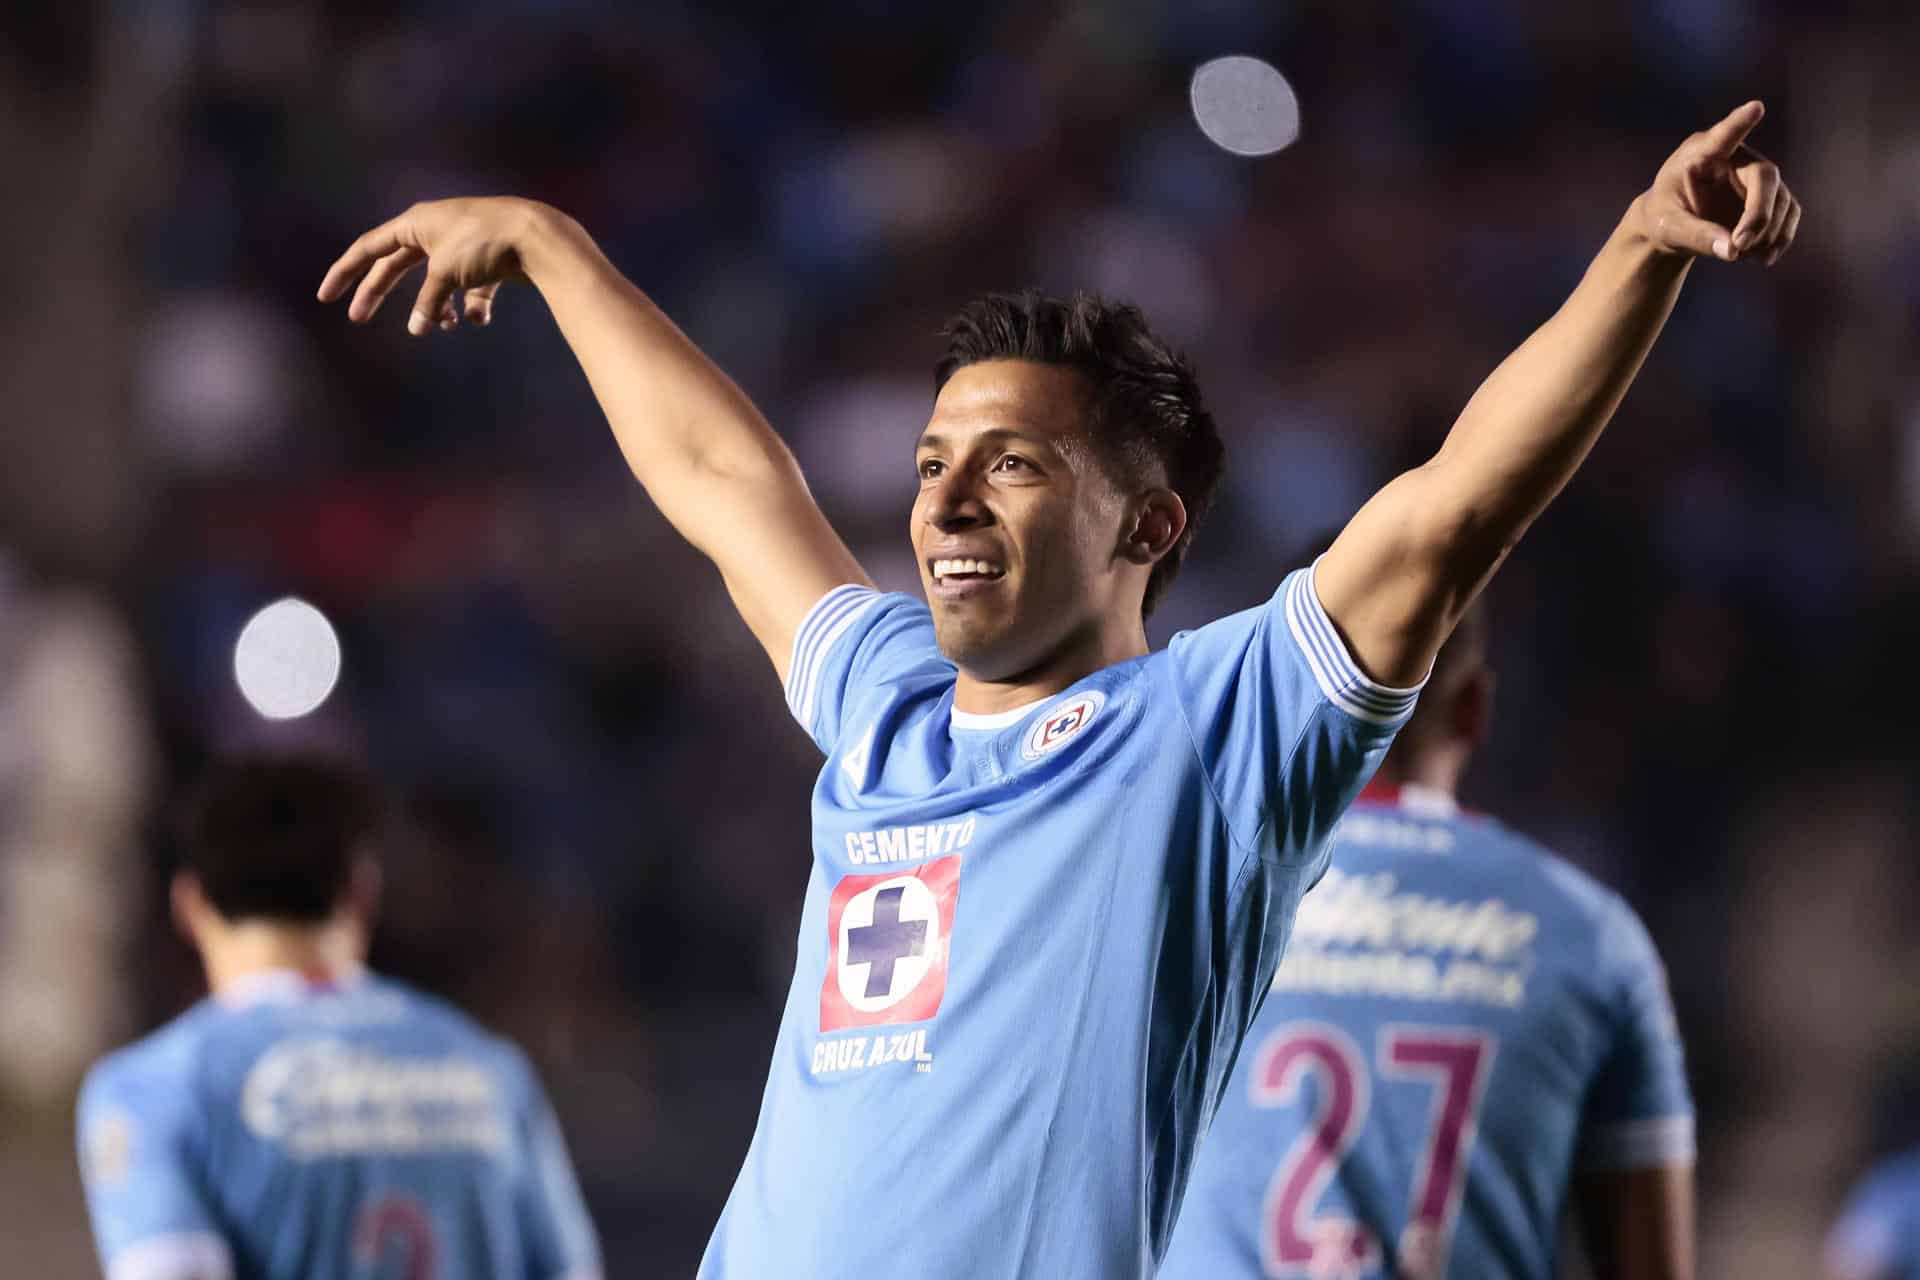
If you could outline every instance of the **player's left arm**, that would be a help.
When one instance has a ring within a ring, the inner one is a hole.
[[[96,1066],[82,1090],[79,1103],[78,1136],[81,1171],[97,1249],[107,1280],[232,1280],[234,1267],[230,1249],[207,1200],[192,1158],[193,1102],[183,1083],[142,1078]]]
[[[1764,110],[1752,101],[1681,144],[1626,213],[1564,306],[1487,377],[1431,460],[1391,481],[1359,511],[1319,563],[1314,576],[1319,598],[1366,674],[1390,685],[1411,685],[1422,678],[1459,617],[1527,528],[1571,477],[1616,409],[1664,324],[1695,257],[1774,262],[1794,243],[1802,211],[1774,164],[1744,144]]]

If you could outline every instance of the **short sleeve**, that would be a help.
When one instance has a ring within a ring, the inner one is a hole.
[[[1683,1047],[1660,958],[1641,921],[1624,902],[1614,899],[1600,938],[1598,965],[1613,999],[1607,1055],[1587,1094],[1579,1161],[1590,1170],[1622,1170],[1691,1162],[1695,1155],[1693,1106],[1687,1081]]]
[[[523,1145],[523,1180],[518,1199],[529,1256],[528,1280],[598,1280],[602,1274],[600,1247],[552,1107],[533,1072],[522,1062],[526,1083],[520,1131]]]
[[[862,586],[845,585],[828,592],[809,612],[796,632],[786,687],[787,702],[795,718],[829,756],[838,742],[844,720],[863,693],[919,669],[930,669],[945,662],[936,644],[930,613],[923,603],[901,594],[883,594]]]
[[[178,1082],[139,1079],[126,1072],[97,1067],[81,1090],[78,1113],[78,1140],[81,1171],[97,1248],[108,1280],[173,1280],[178,1277],[219,1278],[233,1275],[232,1256],[207,1200],[192,1150],[194,1105],[190,1092]]]
[[[1827,1239],[1825,1251],[1829,1273],[1845,1280],[1882,1280],[1902,1273],[1902,1240],[1920,1213],[1914,1202],[1915,1183],[1903,1181],[1884,1169],[1865,1180],[1849,1198]]]
[[[1413,709],[1420,688],[1394,688],[1372,681],[1356,664],[1318,599],[1311,567],[1291,573],[1267,603],[1175,637],[1169,648],[1173,684],[1202,765],[1237,840],[1249,847],[1273,844],[1283,858],[1315,848],[1369,776]]]

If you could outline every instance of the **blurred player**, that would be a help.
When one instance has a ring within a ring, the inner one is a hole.
[[[363,970],[380,881],[372,850],[377,802],[358,774],[318,761],[260,759],[231,765],[209,779],[192,810],[184,862],[171,889],[175,916],[204,961],[212,995],[161,1030],[94,1066],[78,1106],[81,1161],[96,1240],[109,1280],[405,1276],[413,1280],[583,1280],[600,1275],[597,1243],[548,1103],[524,1056],[438,1000]]]
[[[1920,1280],[1920,1149],[1888,1160],[1874,1169],[1853,1192],[1828,1240],[1827,1267],[1832,1280]]]
[[[1302,1277],[1555,1277],[1562,1212],[1572,1188],[1598,1277],[1679,1280],[1692,1276],[1693,1120],[1681,1049],[1659,960],[1638,918],[1617,896],[1489,818],[1461,813],[1453,800],[1457,780],[1487,729],[1492,688],[1479,609],[1471,611],[1441,651],[1419,707],[1333,837],[1333,866],[1299,909],[1294,935],[1197,1159],[1161,1276],[1166,1280]]]
[[[561,213],[524,200],[460,199],[421,204],[361,236],[329,270],[318,291],[363,322],[416,265],[427,271],[407,326],[415,334],[487,319],[500,282],[522,276],[539,289],[584,369],[634,473],[675,528],[712,561],[785,686],[790,709],[828,756],[813,797],[813,860],[791,985],[754,1140],[701,1267],[707,1280],[771,1277],[1124,1277],[1150,1274],[1164,1249],[1188,1166],[1304,893],[1325,867],[1325,835],[1380,759],[1453,622],[1590,448],[1640,366],[1697,255],[1770,260],[1789,246],[1800,214],[1773,166],[1743,146],[1762,109],[1752,102],[1682,145],[1631,208],[1563,309],[1489,377],[1432,461],[1394,480],[1363,508],[1322,559],[1288,577],[1267,602],[1148,651],[1143,620],[1174,576],[1219,477],[1221,445],[1189,366],[1152,335],[1138,310],[1086,298],[993,297],[967,306],[950,326],[932,416],[913,453],[919,488],[908,530],[927,600],[878,593],[815,504],[790,453],[745,396]]]

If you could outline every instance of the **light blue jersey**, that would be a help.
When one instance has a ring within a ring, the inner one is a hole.
[[[553,1116],[532,1070],[516,1048],[482,1031],[451,1007],[394,982],[364,975],[339,986],[313,985],[295,973],[251,976],[93,1068],[80,1095],[79,1128],[82,1168],[97,1244],[110,1280],[342,1278],[346,1280],[583,1280],[600,1275],[598,1249]]]
[[[699,1272],[705,1280],[866,1280],[886,1274],[933,1280],[1114,1280],[1149,1275],[1163,1249],[1197,1138],[1204,1131],[1236,1049],[1281,952],[1297,900],[1325,868],[1324,838],[1412,708],[1414,692],[1377,687],[1352,664],[1301,570],[1267,604],[1175,638],[1167,650],[1100,670],[1046,701],[993,717],[954,709],[955,669],[938,651],[927,606],[908,597],[840,587],[816,605],[798,632],[788,684],[789,705],[828,756],[813,797],[812,864],[790,990],[753,1142]]]
[[[1879,1165],[1852,1194],[1828,1242],[1828,1266],[1833,1275],[1851,1280],[1920,1280],[1920,1151],[1914,1151]]]
[[[1625,1169],[1693,1160],[1693,1118],[1682,1053],[1661,965],[1640,920],[1617,895],[1488,818],[1462,816],[1442,793],[1410,788],[1363,795],[1332,840],[1334,867],[1300,908],[1294,938],[1196,1163],[1162,1280],[1233,1280],[1258,1277],[1554,1277],[1564,1202],[1576,1168]]]

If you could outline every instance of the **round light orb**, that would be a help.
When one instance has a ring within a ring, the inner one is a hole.
[[[235,648],[234,674],[242,695],[261,716],[275,720],[291,719],[311,713],[325,702],[337,683],[343,662],[337,632],[322,612],[302,599],[287,597],[268,605],[255,614],[242,629]]]
[[[1276,153],[1298,139],[1300,128],[1299,104],[1294,91],[1278,70],[1262,59],[1241,55],[1231,55],[1209,60],[1194,72],[1189,93],[1196,122],[1210,140],[1228,152],[1245,157]]]

